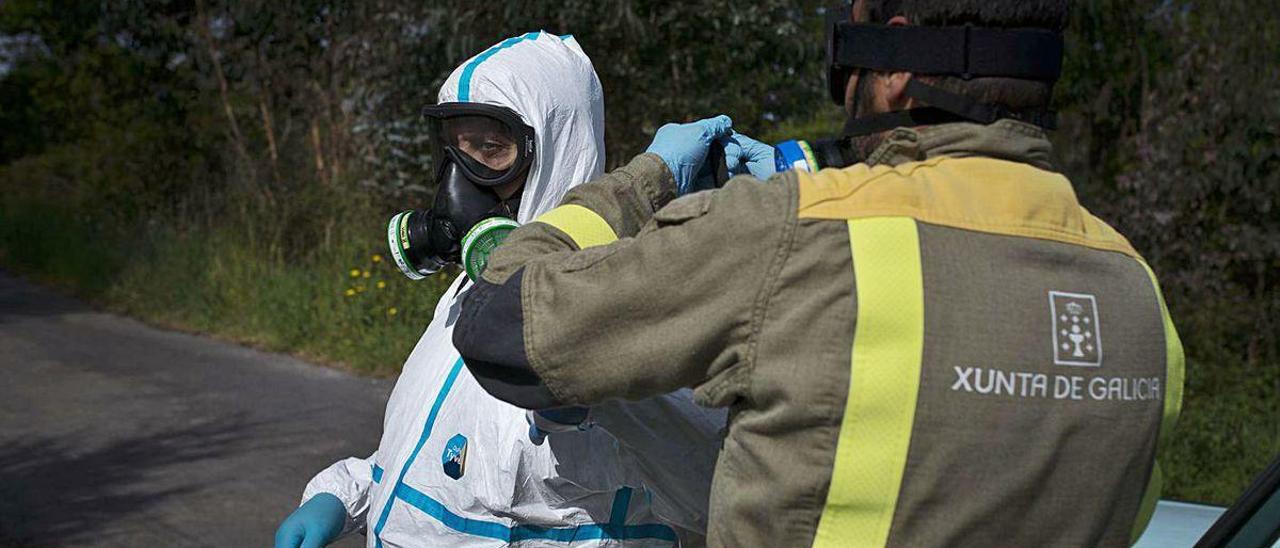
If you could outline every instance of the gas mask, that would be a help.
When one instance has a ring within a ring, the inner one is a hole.
[[[1030,28],[984,28],[971,26],[891,26],[880,24],[855,24],[849,22],[848,6],[830,13],[827,38],[828,91],[833,102],[843,106],[849,80],[855,73],[859,75],[854,101],[861,99],[870,72],[909,72],[914,75],[957,76],[966,80],[979,77],[1005,77],[1054,83],[1060,76],[1063,54],[1063,40],[1060,34],[1049,30]],[[990,124],[1002,119],[1015,119],[1048,129],[1056,128],[1056,115],[1050,110],[1015,111],[996,104],[989,104],[927,84],[914,77],[905,86],[904,95],[928,106],[859,116],[856,103],[853,114],[846,122],[840,137],[808,141],[787,141],[776,146],[775,162],[778,170],[801,169],[812,171],[828,167],[845,167],[864,160],[850,146],[850,139],[902,127],[910,127],[962,121]]]
[[[461,264],[473,281],[483,269],[488,255],[517,224],[515,220],[523,187],[507,198],[501,198],[496,189],[505,185],[517,184],[527,176],[534,154],[534,131],[513,111],[505,107],[475,103],[443,103],[425,109],[435,191],[435,197],[431,209],[402,211],[388,222],[387,237],[391,255],[402,272],[411,279],[423,279],[450,264]]]

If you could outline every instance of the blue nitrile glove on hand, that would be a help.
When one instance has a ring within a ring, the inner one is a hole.
[[[569,406],[538,411],[526,411],[526,418],[529,424],[529,438],[536,445],[541,445],[546,436],[553,433],[579,431],[590,429],[593,424],[589,421],[590,407]]]
[[[296,510],[281,523],[275,535],[275,548],[322,548],[337,538],[343,530],[347,517],[345,506],[336,496],[328,493],[321,493],[314,496]]]
[[[675,178],[678,195],[684,195],[701,188],[696,182],[705,162],[710,142],[731,135],[732,120],[727,116],[720,115],[715,117],[684,124],[669,123],[660,128],[646,151],[656,154],[662,158]]]
[[[761,180],[765,180],[776,173],[775,152],[774,147],[766,144],[740,133],[734,132],[724,140],[726,163],[730,175],[736,175],[748,173]]]

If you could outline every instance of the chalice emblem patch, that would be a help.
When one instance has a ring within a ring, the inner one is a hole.
[[[1054,349],[1054,363],[1060,365],[1098,367],[1102,364],[1102,345],[1096,298],[1092,295],[1053,291],[1049,291],[1050,310],[1052,317]]]

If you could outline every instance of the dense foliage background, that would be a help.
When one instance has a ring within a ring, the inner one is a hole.
[[[173,327],[206,332],[377,374],[393,374],[427,323],[445,279],[411,284],[381,260],[381,232],[390,213],[427,202],[418,116],[453,67],[502,38],[535,29],[575,34],[592,57],[606,90],[608,161],[615,166],[642,149],[660,123],[725,112],[741,130],[772,140],[834,132],[842,114],[822,99],[822,2],[698,0],[674,4],[642,0],[478,3],[455,0],[118,1],[108,2],[5,0],[0,3],[0,266],[75,291],[103,306]],[[1084,204],[1126,233],[1159,273],[1189,354],[1187,397],[1169,468],[1172,497],[1225,503],[1234,497],[1280,448],[1280,244],[1280,15],[1248,0],[1077,0],[1064,77],[1057,90],[1064,125],[1056,137],[1061,166],[1076,182]]]

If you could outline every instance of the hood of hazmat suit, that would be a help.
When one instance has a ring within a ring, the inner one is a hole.
[[[440,299],[431,323],[408,358],[388,402],[379,449],[369,458],[344,458],[317,475],[306,487],[302,501],[324,491],[342,499],[349,517],[343,534],[365,529],[369,547],[450,546],[699,546],[705,542],[706,505],[725,412],[696,407],[688,390],[638,402],[607,403],[591,410],[593,425],[581,431],[555,433],[534,442],[525,411],[489,396],[469,373],[451,342],[459,293],[467,290],[466,275],[460,275]],[[604,166],[603,92],[590,61],[574,38],[537,32],[504,40],[457,67],[440,90],[438,102],[476,102],[508,107],[536,132],[536,153],[523,193],[517,220],[524,224],[556,206],[568,190],[601,174]]]

